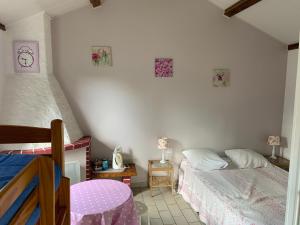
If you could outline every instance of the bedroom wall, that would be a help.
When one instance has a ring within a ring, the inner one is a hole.
[[[270,148],[266,144],[267,136],[271,134],[280,134],[282,121],[284,90],[287,56],[286,46],[236,18],[228,19],[222,16],[222,11],[207,1],[190,0],[188,4],[180,0],[151,1],[143,0],[129,0],[125,1],[109,0],[102,7],[95,9],[86,7],[54,19],[52,25],[54,71],[67,96],[84,132],[93,135],[93,157],[111,157],[114,146],[118,144],[123,146],[127,158],[132,158],[138,167],[138,175],[133,182],[146,182],[147,160],[160,158],[160,152],[157,148],[157,137],[166,136],[172,139],[171,146],[174,151],[192,147],[208,147],[220,152],[229,148],[251,148],[261,152],[270,153]],[[113,58],[113,67],[96,67],[91,64],[90,53],[92,45],[105,45],[112,46]],[[174,61],[174,77],[162,79],[154,78],[153,67],[155,57],[172,57]],[[231,72],[231,83],[229,88],[212,88],[212,72],[214,68],[229,68]]]
[[[282,135],[282,148],[281,148],[283,157],[290,159],[290,150],[292,131],[293,124],[294,104],[295,93],[296,81],[297,74],[298,54],[298,50],[293,50],[288,52],[287,66],[285,90],[284,105],[283,119],[281,137]]]
[[[82,137],[82,133],[73,115],[69,105],[56,79],[53,75],[51,36],[51,29],[50,18],[46,13],[42,12],[7,25],[7,29],[3,40],[4,52],[5,56],[3,61],[5,66],[4,69],[4,85],[2,90],[3,94],[3,101],[0,110],[0,123],[7,124],[13,124],[33,126],[44,127],[48,127],[52,119],[61,118],[65,121],[65,142],[70,143]],[[40,73],[34,73],[18,74],[14,72],[13,53],[13,40],[34,40],[39,42],[39,51]],[[50,144],[28,144],[21,147],[24,149],[29,149],[47,146]],[[0,149],[19,149],[19,146],[11,145],[1,145]]]
[[[0,31],[0,108],[1,108],[3,93],[4,74],[4,45],[3,47],[4,43],[4,36],[5,32],[1,30]]]

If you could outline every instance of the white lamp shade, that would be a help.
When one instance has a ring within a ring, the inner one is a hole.
[[[166,150],[167,148],[168,142],[168,138],[164,137],[162,137],[158,139],[158,149],[162,150]]]
[[[280,144],[280,136],[270,136],[269,135],[267,144],[273,146],[279,146]]]

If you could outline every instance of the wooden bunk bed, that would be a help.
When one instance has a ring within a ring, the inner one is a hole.
[[[5,186],[0,189],[0,218],[3,216],[33,179],[34,177],[38,177],[38,184],[27,198],[9,223],[10,224],[24,224],[32,214],[38,205],[40,210],[39,218],[37,224],[44,225],[52,225],[56,224],[63,225],[70,225],[70,182],[68,178],[64,177],[64,153],[63,122],[60,120],[53,120],[51,123],[51,128],[43,128],[19,126],[14,126],[0,125],[0,144],[42,143],[51,142],[52,153],[47,155],[34,157],[25,167],[8,182]],[[59,186],[55,189],[55,165],[59,167],[62,175],[60,178]]]

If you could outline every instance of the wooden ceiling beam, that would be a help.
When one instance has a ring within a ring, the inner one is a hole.
[[[261,1],[262,0],[241,0],[231,6],[225,10],[224,15],[231,17],[239,13],[252,6]]]
[[[90,2],[94,8],[100,6],[101,6],[101,0],[90,0]]]
[[[4,24],[0,23],[0,30],[6,31],[6,28]]]
[[[299,48],[299,43],[296,43],[288,45],[288,50],[300,49]]]

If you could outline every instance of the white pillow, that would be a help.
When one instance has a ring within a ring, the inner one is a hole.
[[[244,168],[252,168],[267,167],[269,163],[267,159],[260,154],[250,149],[232,149],[230,150],[226,150],[225,153],[233,162],[235,164],[241,169]]]
[[[199,169],[204,171],[208,171],[226,168],[229,164],[214,152],[208,149],[189,149],[183,151],[183,154],[189,162],[194,169]]]

